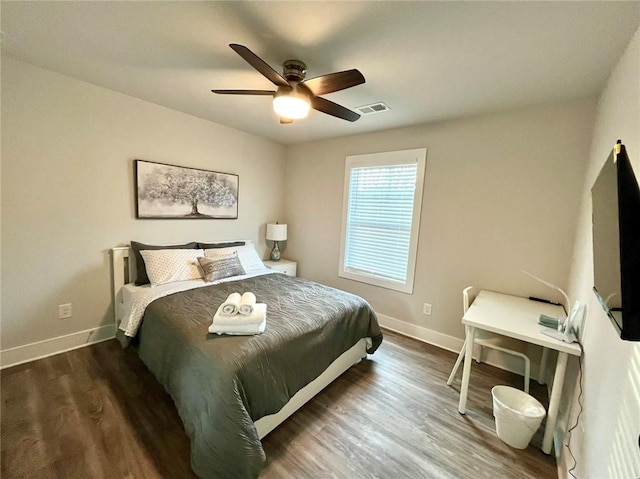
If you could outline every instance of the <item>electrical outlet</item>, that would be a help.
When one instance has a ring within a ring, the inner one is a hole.
[[[58,319],[67,319],[71,317],[72,317],[72,304],[70,303],[65,303],[67,304],[62,304],[58,306]]]
[[[424,303],[423,306],[423,314],[427,315],[431,315],[432,309],[432,305],[429,303]]]

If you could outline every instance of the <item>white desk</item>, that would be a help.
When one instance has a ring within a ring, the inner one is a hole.
[[[558,351],[558,356],[550,398],[542,449],[546,454],[550,454],[567,364],[568,355],[581,356],[581,347],[576,343],[567,343],[552,338],[541,333],[542,326],[538,324],[540,313],[553,317],[564,317],[564,310],[559,306],[504,294],[487,291],[481,291],[463,317],[462,322],[467,328],[467,338],[459,406],[459,413],[465,414],[467,396],[472,360],[474,337],[476,328],[499,334]]]

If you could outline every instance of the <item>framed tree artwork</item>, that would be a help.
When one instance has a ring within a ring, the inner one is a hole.
[[[139,160],[135,160],[136,216],[142,219],[238,219],[238,200],[239,176],[237,175]]]

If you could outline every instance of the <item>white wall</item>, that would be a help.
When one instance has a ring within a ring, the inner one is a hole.
[[[281,217],[283,211],[284,147],[273,142],[16,61],[3,55],[2,62],[2,273],[1,350],[112,324],[109,249],[133,240],[154,243],[241,238],[254,239],[261,253],[267,254],[264,238],[265,223]],[[135,218],[133,159],[141,159],[239,174],[239,220],[139,220]],[[57,320],[57,306],[63,303],[73,303],[73,317],[67,320]]]
[[[520,271],[524,268],[561,286],[566,286],[586,159],[588,155],[595,108],[595,99],[567,104],[539,107],[293,146],[288,149],[286,172],[286,214],[289,225],[288,249],[285,255],[299,261],[298,268],[302,276],[359,294],[367,299],[378,312],[405,323],[403,328],[421,327],[434,331],[441,344],[459,344],[463,335],[461,290],[469,285],[525,296],[532,295],[557,299],[548,288],[534,281]],[[421,147],[428,149],[414,294],[409,295],[337,277],[340,242],[345,155],[349,155]],[[421,314],[424,301],[434,304],[431,317]],[[447,342],[447,337],[455,337],[457,343]]]
[[[582,339],[584,346],[584,410],[571,442],[571,449],[577,460],[577,476],[588,478],[640,478],[640,452],[638,448],[638,437],[640,433],[640,343],[621,341],[609,320],[600,307],[592,291],[593,274],[591,211],[590,189],[617,139],[622,139],[627,148],[636,175],[640,175],[640,28],[613,72],[598,102],[597,113],[586,178],[582,188],[579,220],[569,284],[571,295],[587,304],[587,318]],[[614,472],[612,465],[617,455],[624,455],[624,449],[628,457],[635,457],[633,469],[622,475]],[[576,395],[570,424],[574,423],[579,410]],[[568,467],[574,463],[568,459]]]

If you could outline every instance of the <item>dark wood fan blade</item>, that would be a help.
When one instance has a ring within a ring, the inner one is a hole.
[[[360,84],[365,83],[365,79],[361,72],[356,69],[346,71],[338,72],[317,77],[304,81],[303,84],[315,95],[322,95],[346,89]]]
[[[360,117],[360,115],[340,105],[320,97],[314,97],[311,98],[311,105],[314,109],[333,116],[339,118],[352,122],[357,121]]]
[[[230,44],[229,46],[254,68],[273,83],[278,86],[290,86],[286,79],[284,78],[259,57],[246,47],[238,44]]]
[[[263,90],[210,90],[214,93],[219,94],[243,95],[258,95],[273,96],[277,93],[275,91]]]

